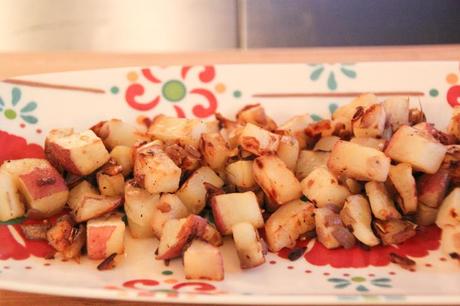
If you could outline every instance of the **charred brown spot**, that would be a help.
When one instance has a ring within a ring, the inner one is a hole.
[[[307,187],[310,188],[313,186],[314,182],[315,181],[311,179],[307,181]]]
[[[160,202],[157,206],[157,207],[162,213],[166,213],[170,211],[171,211],[171,207],[168,203],[164,202]]]
[[[44,178],[39,178],[36,182],[38,187],[39,186],[52,185],[56,183],[56,179],[53,177],[42,177]]]
[[[389,254],[390,258],[390,261],[401,266],[404,270],[405,269],[409,270],[414,268],[416,264],[415,261],[414,261],[409,258],[405,256],[402,256],[393,252]]]
[[[263,163],[260,159],[255,159],[254,161],[257,167],[260,167],[258,168],[262,169],[264,168],[264,164]]]
[[[113,253],[103,260],[97,267],[98,270],[100,271],[109,270],[115,268],[116,264],[115,263],[115,258],[117,254],[118,253]]]
[[[455,209],[453,207],[450,211],[450,216],[451,214],[452,218],[457,218],[458,216],[458,215]]]
[[[352,118],[352,122],[356,121],[362,117],[363,117],[363,116],[365,112],[364,113],[364,108],[362,106],[358,106],[360,107],[357,107],[355,112]]]

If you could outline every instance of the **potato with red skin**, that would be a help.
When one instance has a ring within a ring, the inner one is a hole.
[[[337,141],[329,157],[327,165],[330,171],[336,174],[341,175],[358,180],[383,182],[387,179],[390,163],[390,159],[381,151],[354,143],[345,141]]]
[[[200,240],[193,240],[190,246],[185,251],[183,257],[183,261],[185,278],[189,280],[201,280],[220,281],[224,279],[224,269],[223,258],[219,249],[219,248]]]
[[[259,156],[269,154],[274,154],[278,149],[281,136],[270,132],[253,124],[248,123],[243,129],[239,137],[239,143],[243,149],[252,153]]]
[[[455,226],[460,224],[460,188],[457,187],[453,189],[443,201],[439,209],[436,221],[436,223],[440,228],[444,228],[446,226]]]
[[[188,243],[196,237],[200,237],[203,233],[207,224],[207,221],[198,215],[192,215],[181,219],[171,219],[165,223],[158,248],[158,253],[155,259],[164,260],[179,257]]]
[[[91,173],[104,164],[109,160],[110,156],[101,139],[95,135],[93,131],[89,130],[78,133],[72,131],[67,129],[62,133],[51,131],[45,144],[45,149],[48,156],[66,170],[74,174],[83,176]]]
[[[435,174],[424,174],[417,179],[417,185],[418,201],[429,207],[436,208],[440,205],[442,201],[445,197],[450,183],[449,173],[447,169],[440,168]]]
[[[294,200],[279,207],[268,219],[265,224],[265,235],[268,246],[271,252],[276,252],[285,247],[291,248],[295,246],[297,240],[302,234],[315,229],[314,211],[315,207],[312,203],[299,200]]]
[[[119,254],[123,254],[124,250],[124,242],[125,226],[120,214],[112,214],[112,215],[108,215],[95,219],[89,220],[87,224],[87,251],[89,259],[98,260],[104,259],[114,253]]]
[[[268,156],[261,156],[255,159],[253,165],[253,170],[254,178],[257,183],[267,195],[279,204],[281,204],[300,198],[302,191],[301,185],[293,173],[285,164],[281,159],[273,155]]]
[[[223,245],[222,235],[218,232],[215,226],[208,223],[200,237],[203,240],[216,247]]]
[[[408,163],[412,166],[414,170],[432,174],[436,173],[440,167],[444,159],[447,149],[446,147],[424,131],[408,126],[401,126],[391,138],[384,152],[387,156],[396,161],[403,163]]]
[[[264,226],[264,222],[261,211],[254,192],[250,191],[242,193],[231,193],[214,196],[211,201],[211,205],[216,226],[220,233],[224,235],[232,234],[232,226],[238,223],[245,222],[251,223],[256,228],[260,228]]]
[[[111,212],[121,205],[122,201],[122,197],[118,196],[114,197],[110,197],[101,195],[92,195],[88,194],[88,195],[83,196],[81,200],[78,204],[73,210],[74,220],[79,223],[90,220],[91,219],[96,218],[105,214]]]
[[[236,224],[232,227],[233,238],[240,263],[240,267],[243,269],[247,269],[256,267],[265,263],[265,259],[263,247],[259,235],[257,231],[252,224],[245,222],[240,223]]]
[[[155,237],[160,239],[162,234],[163,228],[166,222],[171,219],[179,219],[187,217],[191,214],[187,208],[177,195],[164,193],[160,197],[159,201],[155,206],[153,215],[151,221],[151,226],[153,230]]]
[[[76,185],[70,190],[69,195],[67,202],[68,206],[73,210],[77,209],[80,204],[86,195],[98,195],[99,193],[97,189],[86,180],[82,180],[81,182]]]
[[[418,201],[417,194],[416,183],[414,178],[412,174],[412,168],[410,164],[406,163],[401,163],[397,165],[390,167],[389,176],[391,182],[399,194],[400,195],[396,199],[402,211],[406,214],[415,213],[417,209],[417,205]]]

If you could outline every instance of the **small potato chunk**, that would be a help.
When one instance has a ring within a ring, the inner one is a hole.
[[[453,135],[458,141],[460,138],[460,107],[458,106],[453,109],[453,111],[452,116],[449,123],[447,130],[448,134]]]
[[[374,220],[373,225],[374,230],[381,240],[383,245],[399,244],[411,238],[416,235],[416,225],[409,221],[396,219],[384,221],[382,220]]]
[[[347,226],[349,226],[353,229],[352,232],[355,237],[364,244],[368,246],[375,246],[380,243],[379,239],[375,236],[372,230],[371,225],[372,217],[370,208],[369,203],[365,197],[361,195],[350,195],[347,199],[340,213],[340,217],[343,223]]]
[[[154,232],[154,234],[159,240],[160,238],[165,224],[168,220],[173,219],[179,219],[184,218],[190,215],[190,213],[187,208],[180,199],[177,195],[165,193],[161,195],[160,199],[155,208],[151,221],[151,226]]]
[[[230,149],[227,143],[220,133],[216,132],[217,133],[208,133],[202,134],[201,138],[200,147],[200,151],[206,163],[210,168],[215,169],[222,169],[225,165],[230,155]]]
[[[206,199],[207,191],[204,183],[207,183],[219,188],[223,186],[224,182],[211,168],[207,167],[201,167],[192,174],[176,193],[176,194],[181,200],[185,205],[191,213],[198,214],[205,207],[206,203]]]
[[[449,145],[445,147],[447,147],[447,151],[441,167],[447,170],[449,175],[449,178],[454,186],[459,186],[460,184],[460,145]]]
[[[387,190],[384,183],[371,181],[366,183],[365,186],[366,193],[369,199],[371,209],[373,214],[376,218],[381,220],[400,219],[401,215],[395,207],[394,203]]]
[[[285,247],[291,248],[294,247],[299,236],[307,232],[315,229],[314,211],[315,207],[312,203],[299,200],[295,200],[281,206],[269,217],[265,225],[265,231],[268,247],[272,252],[276,252]]]
[[[385,128],[386,116],[383,104],[374,104],[365,109],[361,108],[357,111],[353,117],[352,122],[353,134],[357,137],[381,137],[383,133]]]
[[[196,237],[200,237],[204,231],[207,223],[206,220],[196,215],[192,215],[178,220],[176,219],[169,219],[164,226],[160,241],[158,248],[158,255],[155,257],[162,260],[175,258],[180,256],[187,244]]]
[[[436,221],[436,223],[441,229],[448,225],[453,226],[460,224],[460,188],[457,187],[450,192],[448,196],[444,199],[439,209]]]
[[[390,167],[389,177],[392,183],[400,195],[396,199],[403,212],[406,214],[415,213],[417,209],[417,205],[418,201],[417,196],[416,183],[414,178],[412,174],[412,168],[410,164],[405,163],[401,163],[397,165]]]
[[[216,226],[220,233],[224,235],[231,234],[233,225],[243,222],[251,223],[256,228],[260,228],[264,226],[264,221],[254,192],[248,191],[250,192],[238,193],[231,193],[219,195],[212,198],[211,202],[213,214]]]
[[[318,167],[311,172],[307,177],[302,180],[301,185],[303,194],[318,207],[323,207],[327,205],[333,205],[341,208],[346,199],[350,194],[349,190],[344,186],[340,185],[336,177],[325,167]]]
[[[302,189],[300,183],[294,175],[292,171],[290,171],[281,159],[275,156],[261,156],[254,160],[253,167],[254,179],[267,195],[268,195],[279,204],[282,204],[299,198],[302,194]]]
[[[438,212],[438,208],[433,208],[424,204],[420,202],[418,205],[417,209],[416,218],[416,224],[423,226],[428,226],[434,224],[436,221],[437,216]]]
[[[354,137],[349,141],[352,143],[371,148],[381,151],[383,151],[383,150],[385,146],[385,139],[380,139],[368,137]]]
[[[124,208],[126,213],[129,227],[131,234],[134,238],[145,238],[154,236],[154,232],[151,225],[153,216],[156,212],[156,206],[160,199],[160,194],[152,194],[145,190],[134,185],[134,181],[128,181],[125,186],[124,192],[125,196]]]
[[[215,226],[208,223],[205,228],[204,231],[200,237],[203,240],[216,247],[223,245],[223,242],[222,237],[215,227]]]
[[[69,215],[63,215],[57,219],[56,223],[48,230],[46,234],[46,238],[49,244],[57,251],[63,255],[63,259],[68,259],[77,258],[80,256],[82,247],[83,247],[86,241],[86,229],[84,225],[75,226]]]
[[[328,152],[312,151],[308,150],[304,150],[300,152],[296,167],[295,174],[298,179],[302,180],[310,174],[315,168],[320,167],[326,167],[327,163],[330,153]]]
[[[109,160],[110,156],[102,141],[93,131],[89,130],[78,133],[74,133],[73,130],[66,129],[66,132],[60,133],[56,131],[52,130],[48,136],[45,145],[47,156],[50,156],[52,160],[56,162],[66,170],[74,174],[83,176],[91,173],[104,164]]]
[[[340,140],[340,138],[336,136],[327,136],[319,139],[317,143],[315,145],[313,149],[315,151],[319,151],[328,152],[332,151],[333,148],[336,142]]]
[[[122,200],[121,196],[111,197],[100,195],[90,195],[86,194],[82,199],[78,204],[78,205],[73,211],[75,221],[79,223],[85,221],[96,218],[114,210],[121,205]]]
[[[355,243],[355,237],[350,232],[343,224],[338,214],[334,212],[334,211],[327,207],[320,208],[316,208],[314,211],[315,215],[315,224],[317,236],[318,241],[323,244],[326,248],[331,249],[337,248],[341,246],[345,248],[351,248]]]
[[[141,141],[149,141],[150,137],[144,133],[140,132],[133,126],[121,120],[117,119],[112,119],[110,120],[101,122],[91,128],[96,135],[103,141],[107,148],[112,149],[120,145],[129,147],[133,146],[136,142]]]
[[[112,215],[108,215],[95,219],[89,220],[87,224],[87,250],[89,259],[100,260],[105,258],[114,253],[119,254],[123,254],[124,250],[124,242],[125,226],[120,214],[113,214]]]
[[[13,175],[6,171],[0,170],[0,221],[6,221],[20,217],[25,214],[25,206],[22,200],[19,192],[19,188]]]
[[[377,97],[373,94],[362,94],[354,99],[353,101],[347,104],[343,105],[336,109],[332,116],[333,119],[341,119],[349,124],[350,124],[353,117],[359,108],[363,108],[364,109],[372,105],[377,103]]]
[[[116,164],[114,160],[110,160],[101,170],[97,172],[96,177],[99,190],[102,195],[111,196],[116,196],[123,195],[125,182],[124,177],[122,173],[123,169],[120,165]]]
[[[125,146],[115,146],[110,153],[110,157],[119,165],[122,166],[122,172],[125,177],[132,173],[134,161],[133,158],[133,148]]]
[[[239,142],[242,148],[256,155],[261,156],[259,155],[274,154],[278,149],[279,145],[281,136],[270,132],[250,123],[248,123],[244,128],[240,135]]]
[[[409,125],[409,97],[392,97],[394,98],[389,98],[384,101],[383,104],[386,116],[386,121],[393,131],[396,131],[400,126],[405,125]]]
[[[348,178],[343,176],[338,178],[339,182],[345,186],[346,187],[347,187],[351,194],[359,194],[362,192],[363,186],[361,183],[354,179]]]
[[[443,253],[447,254],[453,258],[457,258],[460,254],[460,225],[454,225],[456,226],[447,225],[449,226],[445,226],[442,230],[441,243],[441,248],[443,252]]]
[[[134,175],[137,181],[150,193],[174,192],[178,189],[181,175],[181,170],[160,148],[151,147],[147,144],[148,149],[145,150],[141,148],[137,152],[134,165]]]
[[[202,133],[216,132],[218,131],[217,126],[198,119],[190,119],[171,117],[159,115],[154,120],[147,133],[155,138],[167,142],[177,142],[182,145],[190,145],[196,148],[198,148]]]
[[[254,187],[256,183],[254,178],[253,171],[253,161],[245,160],[241,160],[230,164],[226,168],[226,176],[229,182],[234,185],[241,188],[250,188]]]
[[[439,207],[442,201],[445,197],[450,182],[448,170],[440,168],[435,174],[424,174],[417,179],[417,183],[418,201],[423,204],[430,207],[435,208]]]
[[[409,163],[415,170],[431,174],[433,174],[437,172],[443,160],[447,150],[445,146],[433,139],[433,137],[425,134],[424,132],[408,126],[401,126],[392,137],[384,153],[391,158],[399,162]]]
[[[353,143],[345,141],[338,141],[335,145],[328,160],[328,167],[333,173],[346,175],[346,177],[353,178],[357,180],[372,181],[384,182],[387,178],[390,164],[390,159],[387,157],[380,151]]]
[[[272,130],[276,129],[277,125],[271,118],[267,116],[263,107],[258,104],[252,105],[247,105],[236,114],[237,123],[242,124],[240,125],[245,125],[249,123],[256,125],[264,129],[272,131]]]
[[[312,121],[310,114],[303,114],[305,115],[300,115],[292,117],[287,121],[283,124],[277,128],[276,133],[283,135],[288,135],[296,137],[299,143],[299,148],[302,149],[306,148],[307,144],[309,140],[307,136],[304,131]]]
[[[184,253],[183,258],[184,270],[185,278],[188,279],[204,280],[219,281],[224,279],[224,269],[223,258],[218,248],[201,240],[194,240],[190,246]]]
[[[232,230],[235,246],[239,259],[241,268],[246,269],[256,267],[264,263],[265,261],[265,257],[263,253],[263,247],[259,236],[257,231],[252,224],[245,222],[233,225]]]
[[[293,136],[281,136],[280,142],[277,153],[277,156],[284,162],[288,169],[294,171],[296,167],[298,157],[300,152],[298,140]]]
[[[76,210],[83,200],[85,196],[95,195],[99,195],[98,190],[87,181],[83,180],[70,190],[68,199],[67,203],[69,207],[73,210]]]

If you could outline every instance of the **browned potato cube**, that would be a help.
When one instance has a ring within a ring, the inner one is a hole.
[[[187,208],[180,199],[177,195],[173,194],[163,193],[161,196],[159,201],[154,209],[153,215],[151,219],[151,226],[153,230],[155,236],[160,240],[164,225],[168,220],[173,219],[179,219],[184,218],[190,215],[190,213]]]
[[[296,137],[299,143],[299,149],[303,149],[306,147],[309,140],[307,136],[304,131],[312,121],[311,117],[308,113],[303,115],[300,115],[292,117],[282,125],[278,127],[276,132],[282,135],[288,135]]]
[[[353,134],[357,137],[381,137],[383,133],[385,128],[386,116],[383,104],[374,104],[365,109],[360,108],[358,112],[355,113],[352,120]]]
[[[386,121],[393,131],[396,131],[400,126],[405,125],[409,125],[409,97],[392,97],[394,98],[389,98],[383,102],[383,104],[386,116]]]
[[[245,222],[233,225],[232,230],[233,238],[239,259],[241,268],[246,269],[255,267],[260,265],[265,262],[265,257],[263,251],[263,247],[259,236],[257,231],[252,224]]]
[[[253,161],[245,160],[241,160],[230,164],[226,167],[226,176],[228,181],[232,184],[238,187],[242,188],[246,188],[248,189],[254,187],[256,184],[253,173]]]
[[[293,136],[281,136],[280,143],[278,148],[277,155],[285,164],[291,171],[295,170],[300,150],[298,140]]]
[[[415,213],[417,209],[417,203],[418,201],[417,196],[416,183],[414,178],[412,174],[412,168],[410,164],[405,163],[401,163],[397,165],[390,167],[389,177],[392,183],[400,195],[397,199],[398,203],[405,214]]]
[[[454,226],[460,224],[460,188],[456,186],[443,201],[439,209],[436,221],[436,223],[439,227],[443,228],[447,226]]]
[[[115,146],[110,153],[110,157],[119,165],[122,166],[122,172],[125,177],[132,173],[134,161],[133,149],[132,147],[122,146]]]
[[[423,226],[428,226],[433,224],[436,222],[436,218],[438,213],[438,208],[433,208],[424,204],[420,202],[418,205],[417,209],[416,218],[416,224]]]
[[[416,235],[416,225],[411,222],[406,220],[396,219],[395,219],[385,221],[381,220],[374,220],[373,227],[376,233],[380,238],[383,245],[399,244],[411,238]]]
[[[239,138],[239,143],[243,149],[248,151],[256,155],[260,155],[271,154],[275,153],[278,149],[281,136],[270,132],[250,123],[248,123],[244,128]]]
[[[327,163],[330,153],[328,152],[312,151],[308,150],[304,150],[300,152],[296,167],[295,174],[298,179],[302,180],[306,177],[316,168],[321,166],[326,167]]]
[[[276,129],[277,125],[271,118],[267,116],[263,107],[258,104],[252,105],[247,105],[236,114],[236,118],[238,123],[242,125],[247,125],[245,124],[251,123],[260,127],[264,129],[272,131],[272,130]]]
[[[430,207],[435,208],[439,207],[442,201],[445,197],[450,181],[448,170],[440,168],[435,174],[424,174],[417,179],[417,183],[418,201]]]
[[[372,181],[366,183],[365,186],[366,193],[369,199],[371,209],[373,214],[376,218],[381,220],[400,219],[401,215],[395,207],[394,203],[389,193],[386,188],[384,183]]]
[[[107,121],[103,121],[91,128],[97,136],[101,138],[107,148],[112,149],[120,145],[131,147],[138,141],[149,141],[150,137],[144,133],[139,131],[133,126],[121,120],[117,119],[112,119]]]
[[[220,169],[224,167],[230,154],[230,150],[227,143],[220,133],[205,133],[201,135],[200,151],[207,165],[213,169]]]
[[[224,269],[223,258],[218,248],[201,240],[194,240],[190,246],[184,253],[183,259],[185,279],[208,280],[220,281],[224,279]]]

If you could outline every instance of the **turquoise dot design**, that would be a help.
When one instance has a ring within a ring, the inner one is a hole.
[[[429,95],[432,97],[437,97],[439,95],[439,91],[436,89],[434,88],[429,91]]]
[[[110,92],[113,94],[118,94],[119,92],[119,88],[116,86],[114,86],[110,88]]]
[[[233,92],[233,96],[236,98],[240,98],[242,96],[242,92],[240,90],[236,90]]]
[[[169,270],[166,270],[162,271],[162,274],[165,275],[172,275],[173,273],[173,271]]]

